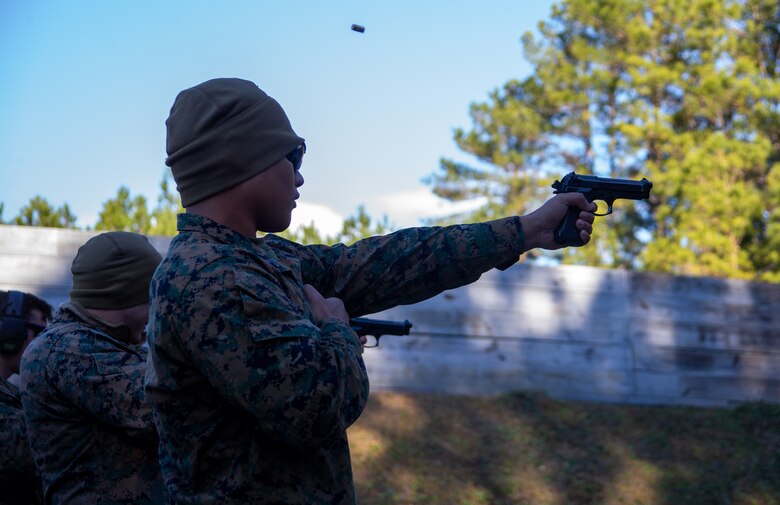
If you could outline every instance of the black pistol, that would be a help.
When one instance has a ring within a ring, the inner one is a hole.
[[[608,208],[607,212],[595,216],[606,216],[613,212],[613,204],[616,199],[624,199],[639,200],[649,198],[652,182],[644,178],[640,180],[619,179],[585,175],[581,175],[571,172],[560,181],[556,180],[552,185],[555,194],[579,192],[583,194],[589,202],[597,201],[603,201],[607,203]],[[559,244],[578,247],[585,244],[580,237],[580,232],[575,225],[581,211],[579,207],[570,207],[566,215],[554,232],[554,240]]]
[[[350,319],[350,325],[357,334],[363,336],[373,336],[375,339],[375,345],[367,345],[364,347],[378,347],[380,336],[387,335],[408,335],[412,325],[407,319],[402,322],[395,321],[379,320],[367,318],[356,317]]]

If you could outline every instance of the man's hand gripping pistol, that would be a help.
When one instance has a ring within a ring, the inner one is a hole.
[[[555,194],[578,192],[583,194],[589,202],[597,201],[605,201],[608,207],[607,212],[594,215],[599,216],[605,216],[613,213],[613,204],[616,199],[626,199],[637,200],[649,198],[652,182],[644,178],[640,181],[624,179],[608,178],[593,176],[581,175],[571,172],[560,181],[556,180],[552,185]],[[576,207],[570,207],[566,215],[556,229],[554,235],[554,240],[559,244],[578,247],[584,245],[580,237],[580,232],[575,225],[581,210]]]

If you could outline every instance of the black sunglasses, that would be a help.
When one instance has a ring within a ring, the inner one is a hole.
[[[292,151],[285,156],[292,164],[295,171],[299,170],[302,164],[303,155],[304,155],[306,151],[306,146],[304,142],[298,146]]]

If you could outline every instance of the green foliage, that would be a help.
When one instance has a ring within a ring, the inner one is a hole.
[[[306,225],[301,225],[295,230],[288,229],[278,234],[278,235],[295,242],[306,245],[315,244],[325,244],[332,243],[333,239],[322,235],[313,222]]]
[[[103,204],[103,208],[99,214],[99,219],[95,226],[95,230],[102,231],[126,231],[145,234],[150,229],[151,223],[147,207],[146,198],[142,195],[131,198],[129,190],[126,186],[121,186],[118,190],[116,197],[108,200]]]
[[[173,236],[177,233],[176,226],[176,215],[183,211],[179,197],[172,192],[169,185],[170,176],[166,174],[163,178],[160,185],[161,193],[159,197],[157,206],[149,212],[146,198],[142,195],[131,197],[129,189],[124,186],[120,187],[115,198],[107,200],[104,204],[97,223],[94,229],[104,231],[129,231],[149,235]]]
[[[314,244],[334,244],[338,243],[351,244],[361,239],[373,236],[385,234],[393,230],[386,215],[381,220],[376,222],[366,213],[364,206],[360,204],[356,214],[345,219],[340,232],[333,237],[322,235],[313,223],[299,226],[297,230],[286,230],[278,235],[291,240],[305,245]]]
[[[344,220],[341,232],[332,242],[337,243],[351,244],[361,239],[373,236],[383,235],[392,230],[386,215],[380,222],[374,222],[366,212],[364,206],[360,205],[357,210],[357,214],[350,216]]]
[[[170,187],[171,176],[167,171],[160,184],[160,194],[157,205],[151,215],[151,226],[149,232],[150,235],[161,236],[173,236],[177,234],[177,215],[184,212],[180,198]]]
[[[455,142],[480,162],[477,168],[443,159],[439,171],[428,179],[436,195],[454,201],[486,196],[488,204],[473,216],[483,218],[526,213],[551,195],[550,183],[570,171],[622,178],[647,177],[655,183],[650,202],[617,202],[614,215],[599,221],[592,246],[556,253],[562,261],[610,267],[640,268],[677,274],[712,275],[780,281],[780,174],[780,66],[780,5],[771,0],[658,0],[568,0],[554,6],[550,18],[540,24],[537,38],[528,32],[522,39],[526,57],[533,65],[533,73],[523,81],[513,80],[490,93],[487,103],[471,104],[472,131],[456,130]]]
[[[13,219],[12,224],[24,226],[34,226],[58,228],[76,228],[75,224],[77,219],[66,202],[58,208],[53,207],[46,199],[39,196],[32,197],[28,204],[21,208],[19,214]],[[0,207],[0,216],[2,211],[2,207]]]

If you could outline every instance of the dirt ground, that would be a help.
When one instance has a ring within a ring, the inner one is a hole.
[[[755,403],[731,409],[628,406],[557,401],[538,394],[515,394],[489,398],[381,393],[373,394],[363,416],[348,430],[359,505],[412,504],[456,505],[509,504],[550,505],[610,505],[627,504],[660,505],[780,505],[780,405]]]

